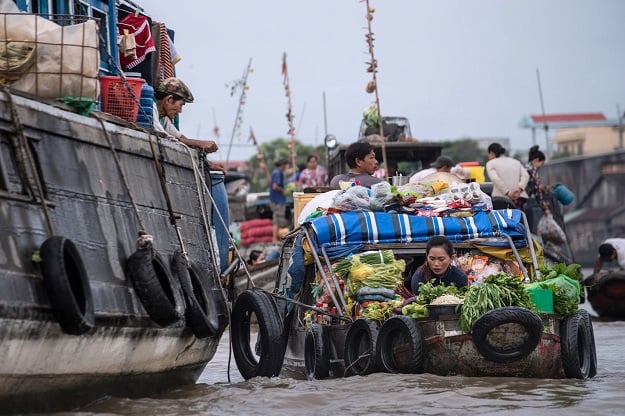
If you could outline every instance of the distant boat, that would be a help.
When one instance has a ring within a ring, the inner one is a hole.
[[[625,271],[614,270],[602,272],[592,276],[590,282],[586,283],[587,294],[587,298],[592,307],[599,316],[603,318],[625,319]]]
[[[229,318],[228,304],[217,270],[218,249],[215,245],[210,217],[209,170],[201,157],[179,142],[150,135],[134,123],[97,111],[86,117],[69,106],[3,85],[0,91],[0,272],[0,411],[14,413],[71,409],[107,395],[140,396],[196,381],[214,355]],[[30,21],[48,25],[53,23],[31,14],[0,14],[0,33],[17,22]],[[118,14],[119,2],[96,2],[108,12]],[[46,47],[35,40],[29,44],[42,54]],[[95,24],[82,28],[97,30]]]

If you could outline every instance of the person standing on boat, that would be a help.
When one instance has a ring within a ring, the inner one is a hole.
[[[489,178],[493,184],[492,197],[503,196],[508,197],[514,201],[519,209],[528,198],[526,190],[529,179],[529,173],[519,160],[503,155],[507,150],[498,143],[492,143],[488,148],[488,161],[486,164],[486,170]]]
[[[176,78],[167,78],[159,83],[154,93],[153,114],[159,117],[153,117],[153,127],[156,131],[164,133],[174,138],[191,147],[198,148],[207,153],[212,153],[218,150],[217,144],[212,140],[193,139],[189,138],[179,131],[174,124],[174,120],[176,116],[182,113],[182,109],[185,104],[194,102],[194,98],[189,88],[180,80]],[[222,165],[218,163],[207,161],[210,169],[226,173],[226,168]]]
[[[370,187],[375,184],[383,181],[382,179],[372,176],[379,164],[375,156],[375,152],[373,147],[369,142],[359,141],[349,145],[345,153],[345,158],[348,165],[351,169],[349,173],[339,174],[333,177],[329,185],[334,188],[339,188],[339,182],[342,181],[355,183],[365,187]]]
[[[426,262],[418,268],[411,278],[411,291],[415,296],[418,295],[420,286],[428,282],[435,286],[442,284],[446,286],[453,284],[458,288],[468,286],[468,278],[465,272],[458,267],[452,264],[454,255],[454,250],[451,242],[446,236],[438,235],[430,238],[426,245]]]
[[[286,217],[286,197],[284,193],[285,188],[284,177],[284,172],[288,163],[286,159],[279,159],[275,164],[275,168],[271,175],[269,189],[270,205],[273,215],[272,219],[273,225],[273,242],[279,242],[279,229],[282,228],[288,227],[289,223]]]
[[[538,170],[544,165],[546,158],[544,153],[540,151],[538,145],[535,145],[530,148],[528,158],[527,170],[529,177],[528,183],[526,191],[528,195],[528,198],[534,197],[536,201],[544,210],[548,210],[548,208],[542,200],[542,195],[544,188],[540,180]]]
[[[612,239],[607,239],[598,247],[598,256],[595,262],[594,269],[594,273],[597,273],[602,269],[603,263],[617,261],[621,269],[625,269],[625,238],[610,238]]]
[[[326,171],[323,167],[318,164],[318,157],[315,155],[308,155],[306,167],[302,170],[300,175],[299,180],[300,189],[302,190],[308,187],[324,187],[328,185],[328,179]]]

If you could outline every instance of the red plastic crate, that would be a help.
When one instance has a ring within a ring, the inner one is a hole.
[[[135,122],[137,118],[139,103],[141,96],[141,90],[144,80],[140,78],[132,78],[126,77],[126,82],[134,94],[134,98],[120,76],[100,76],[101,90],[101,103],[102,111],[106,112],[131,122]]]

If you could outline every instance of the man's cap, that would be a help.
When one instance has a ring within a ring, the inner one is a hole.
[[[156,90],[156,91],[167,94],[172,94],[178,96],[188,103],[191,103],[195,100],[190,90],[187,85],[177,78],[172,77],[164,80],[160,82]]]
[[[434,168],[447,167],[452,167],[455,165],[453,161],[449,157],[445,156],[439,156],[430,166]]]

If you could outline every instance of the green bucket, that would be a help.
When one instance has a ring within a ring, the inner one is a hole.
[[[539,312],[543,313],[554,314],[553,292],[548,289],[534,288],[528,288],[531,300],[536,306]]]

